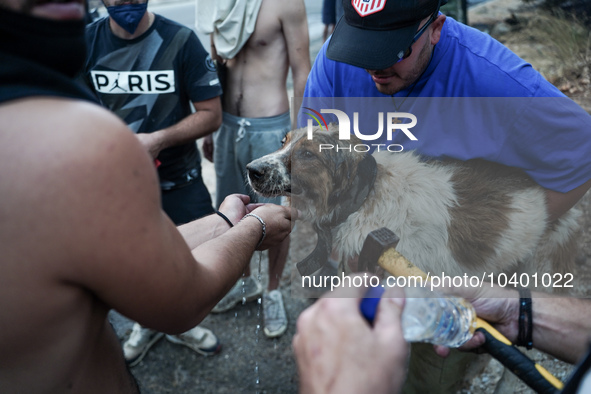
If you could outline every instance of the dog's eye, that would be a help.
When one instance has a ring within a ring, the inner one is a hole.
[[[281,141],[282,146],[284,145],[287,140],[287,136],[285,136]]]
[[[315,157],[314,153],[308,150],[302,150],[299,154],[300,157],[306,159],[310,159]]]

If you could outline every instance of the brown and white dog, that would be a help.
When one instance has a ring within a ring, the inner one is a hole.
[[[426,161],[413,152],[375,152],[372,157],[351,147],[360,146],[361,141],[352,136],[350,141],[339,141],[337,125],[329,125],[329,131],[314,130],[312,140],[308,140],[305,129],[291,131],[280,150],[248,163],[249,183],[256,192],[264,196],[287,196],[292,206],[300,210],[304,220],[313,223],[319,239],[326,238],[341,253],[341,261],[349,261],[360,253],[367,234],[385,226],[400,237],[397,250],[424,271],[436,275],[476,275],[480,277],[493,273],[554,274],[572,273],[576,254],[577,210],[572,209],[556,221],[549,223],[544,190],[522,171],[482,160],[458,161]],[[431,346],[423,347],[414,343],[412,354],[419,354],[410,373],[418,383],[434,373],[432,365],[424,361],[434,357]],[[470,378],[487,363],[488,358],[480,356],[477,362],[472,354],[456,354],[455,363],[472,367],[464,377],[446,372],[445,380],[442,375],[434,381],[459,383],[464,378]],[[516,382],[512,374],[504,374],[495,392],[509,392]],[[346,272],[355,271],[357,267],[344,267]]]
[[[365,239],[372,230],[387,227],[400,237],[397,250],[424,271],[439,275],[443,272],[449,275],[526,272],[531,273],[570,273],[576,253],[575,241],[578,211],[572,209],[556,221],[549,223],[544,190],[520,170],[481,160],[459,161],[425,161],[413,152],[392,153],[387,151],[377,152],[372,155],[377,164],[375,173],[357,170],[368,154],[349,148],[362,142],[352,136],[350,141],[338,141],[337,125],[330,125],[328,131],[315,130],[311,141],[303,129],[293,131],[286,137],[283,147],[278,151],[253,161],[247,166],[250,186],[262,196],[287,196],[292,206],[302,211],[303,219],[320,227],[330,225],[333,245],[344,261],[360,253]],[[375,175],[373,187],[367,188],[368,179]],[[352,204],[360,195],[365,199]],[[319,149],[320,144],[334,149]],[[368,190],[359,192],[364,187]]]

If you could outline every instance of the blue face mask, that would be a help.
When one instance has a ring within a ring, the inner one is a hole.
[[[140,4],[126,4],[107,7],[107,11],[110,17],[121,27],[131,34],[135,32],[141,20],[147,9],[147,2]]]

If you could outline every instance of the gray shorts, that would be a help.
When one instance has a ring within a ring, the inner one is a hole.
[[[246,165],[254,160],[277,150],[281,147],[281,141],[291,129],[291,122],[289,112],[277,116],[264,118],[246,118],[234,116],[223,112],[223,123],[220,129],[214,133],[214,160],[216,176],[216,208],[220,205],[226,196],[234,193],[249,194],[252,202],[269,202],[277,204],[281,204],[281,198],[264,198],[256,196],[248,184],[246,173]]]

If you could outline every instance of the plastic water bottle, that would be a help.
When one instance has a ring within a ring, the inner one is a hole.
[[[402,325],[404,338],[409,342],[424,342],[451,347],[458,347],[471,339],[474,333],[476,320],[476,314],[471,304],[464,299],[457,297],[439,297],[426,289],[421,287],[410,287],[405,289],[406,301],[402,315]]]
[[[471,339],[474,333],[476,320],[476,314],[471,304],[467,301],[458,297],[445,297],[424,287],[409,287],[405,289],[406,300],[402,315],[402,326],[404,339],[409,342],[424,342],[451,347],[458,347]],[[384,287],[375,287],[370,290],[361,304],[361,312],[369,321],[373,322],[379,298],[384,291]]]

